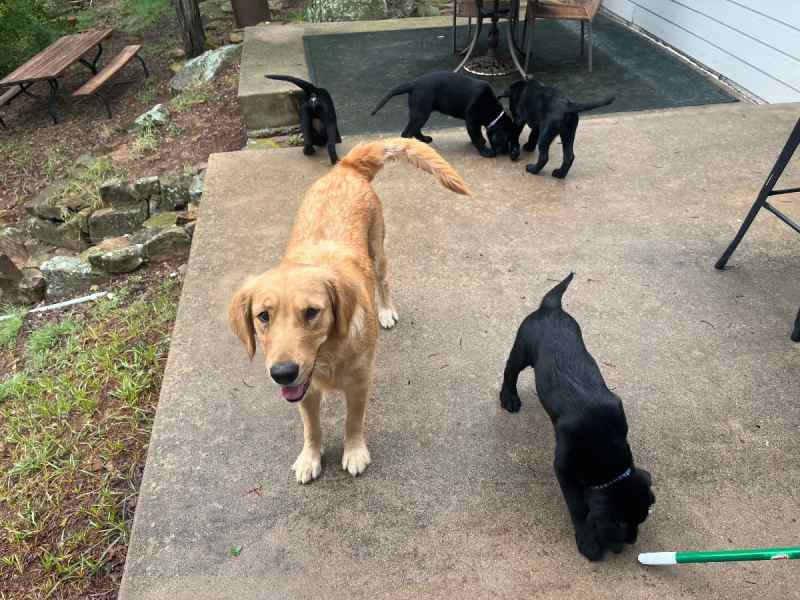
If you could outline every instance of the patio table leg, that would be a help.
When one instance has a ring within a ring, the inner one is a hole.
[[[50,92],[47,99],[48,103],[48,112],[53,121],[53,125],[58,123],[58,115],[55,109],[55,99],[59,88],[58,79],[49,79],[48,83],[50,87]]]
[[[521,63],[518,56],[516,48],[516,44],[513,38],[512,29],[514,28],[511,22],[509,22],[507,30],[507,34],[509,50],[512,60],[516,68],[519,72],[523,79],[527,79],[527,75],[524,67]]]
[[[458,73],[464,66],[470,58],[473,52],[477,42],[482,26],[483,17],[480,13],[477,18],[477,26],[475,32],[463,58],[460,64],[454,70],[455,73]]]

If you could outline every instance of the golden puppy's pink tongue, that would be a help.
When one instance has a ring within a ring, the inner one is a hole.
[[[299,385],[297,386],[287,386],[281,387],[281,393],[286,400],[292,401],[296,401],[300,399],[303,395],[305,391],[305,385]]]

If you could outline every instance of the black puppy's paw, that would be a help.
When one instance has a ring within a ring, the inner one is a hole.
[[[500,402],[502,407],[506,410],[513,413],[519,411],[521,407],[521,401],[517,393],[508,389],[503,387],[500,394]]]
[[[556,178],[562,179],[566,177],[567,173],[567,171],[560,168],[556,169],[552,171],[552,176]]]
[[[518,147],[516,148],[511,150],[510,155],[510,157],[511,161],[515,162],[519,160],[520,156],[520,151]]]
[[[433,140],[431,136],[420,135],[418,139],[423,142],[427,144],[430,144]]]
[[[535,150],[537,144],[528,142],[523,145],[523,149],[527,152],[531,152]]]
[[[526,167],[526,171],[529,173],[534,174],[538,174],[541,170],[542,167],[540,167],[535,164],[528,164]]]
[[[496,152],[492,149],[487,147],[479,148],[479,152],[482,157],[491,158],[497,157],[496,156]]]
[[[303,154],[307,156],[311,156],[311,155],[315,154],[315,150],[314,146],[304,146],[303,150]]]
[[[599,561],[603,559],[605,553],[604,549],[597,539],[595,532],[589,527],[582,527],[576,530],[576,541],[579,552],[591,561]]]

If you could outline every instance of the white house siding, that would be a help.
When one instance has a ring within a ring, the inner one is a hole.
[[[800,101],[800,0],[604,0],[602,5],[608,11],[646,31],[758,97],[770,103]]]

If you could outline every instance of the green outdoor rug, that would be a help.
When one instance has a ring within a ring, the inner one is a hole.
[[[612,105],[587,114],[692,106],[737,101],[734,97],[683,60],[640,35],[605,17],[599,16],[594,20],[594,70],[589,74],[585,59],[579,57],[580,28],[577,22],[538,20],[535,29],[532,75],[542,83],[559,88],[575,101],[585,102],[613,95],[617,98]],[[380,32],[308,36],[304,40],[310,76],[316,84],[329,90],[335,100],[341,133],[350,135],[379,132],[401,132],[407,121],[407,96],[395,97],[373,118],[369,114],[386,92],[400,83],[432,71],[454,69],[460,59],[452,54],[451,27]],[[434,113],[426,126],[429,129],[460,126],[460,121]],[[498,93],[519,77],[515,74],[509,77],[488,79]],[[467,44],[466,26],[458,28],[459,46]],[[501,33],[500,48],[505,52],[505,29]],[[484,48],[488,27],[484,26],[481,42]]]

